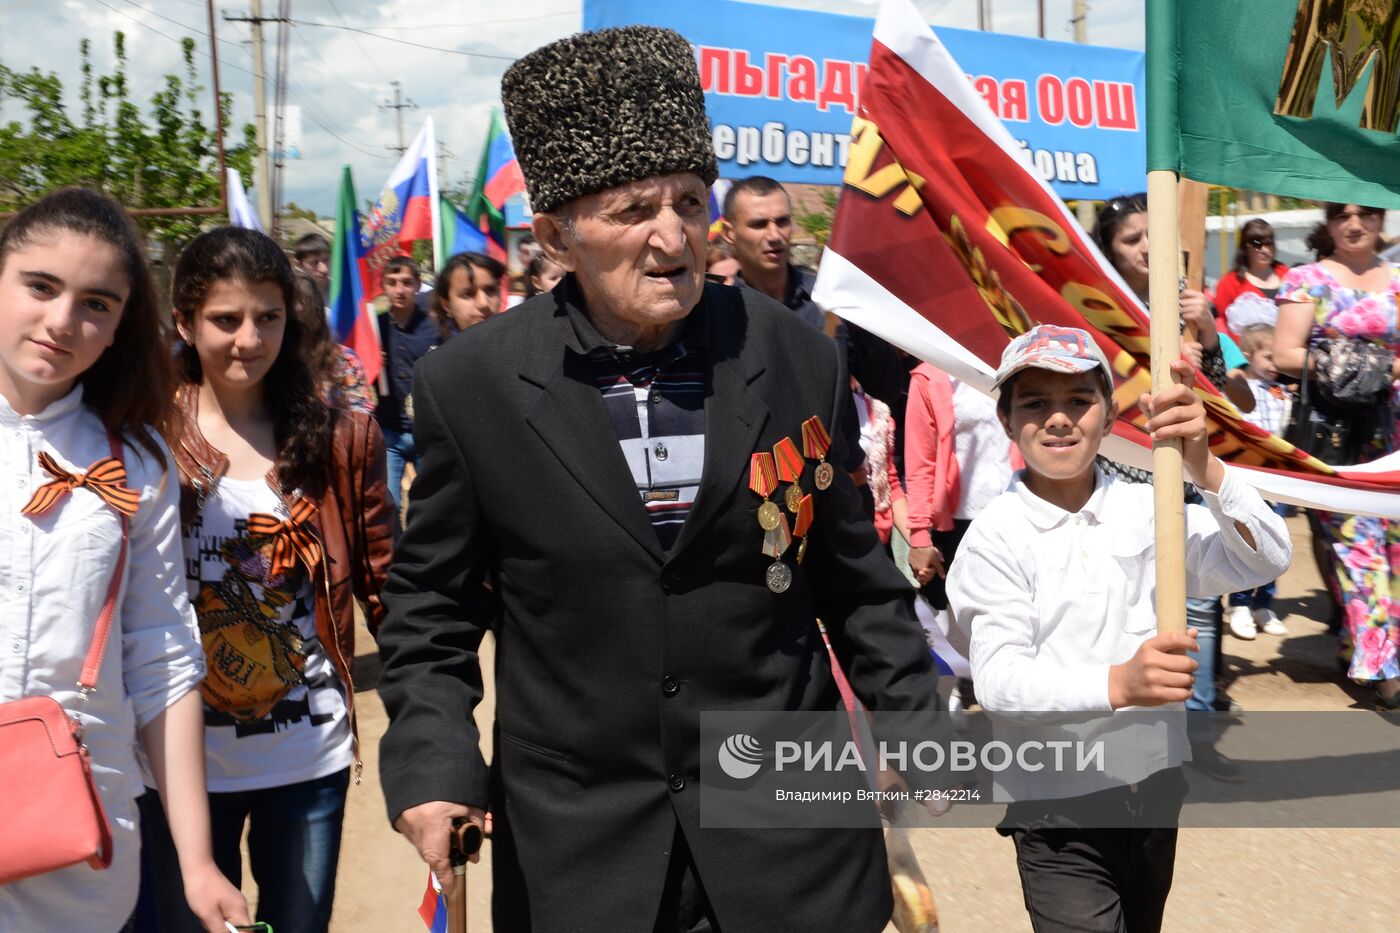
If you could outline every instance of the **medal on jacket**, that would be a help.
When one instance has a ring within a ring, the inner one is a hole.
[[[811,493],[802,497],[798,505],[793,533],[797,537],[801,539],[796,555],[796,563],[800,566],[805,558],[808,542],[808,537],[814,517],[814,502]]]
[[[778,525],[766,532],[762,550],[765,555],[774,559],[774,563],[769,566],[765,574],[765,580],[770,591],[779,594],[785,592],[791,585],[793,577],[791,568],[782,561],[782,557],[791,544],[792,536],[789,526],[787,516],[778,512]]]
[[[819,460],[814,476],[814,484],[819,491],[829,488],[834,478],[834,468],[824,460],[830,447],[830,437],[819,416],[814,415],[802,423],[803,452],[807,458]]]
[[[765,452],[752,454],[750,473],[749,488],[763,499],[757,513],[760,527],[766,532],[770,532],[777,528],[783,516],[778,505],[770,500],[769,496],[776,490],[778,483],[776,468],[772,454]]]
[[[785,501],[788,511],[795,514],[804,492],[798,483],[804,466],[804,461],[791,438],[785,437],[773,446],[773,454],[776,464],[779,481],[790,484],[785,492]]]

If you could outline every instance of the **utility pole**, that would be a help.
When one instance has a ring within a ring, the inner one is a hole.
[[[445,167],[445,163],[450,160],[456,158],[454,153],[449,150],[445,143],[440,138],[437,142],[437,154],[439,177],[445,180],[449,178],[449,174]]]
[[[1037,0],[1038,22],[1038,38],[1045,38],[1045,0]]]
[[[417,105],[410,99],[401,99],[401,85],[399,81],[391,81],[394,95],[394,99],[392,104],[387,101],[380,105],[380,110],[392,110],[396,113],[398,146],[386,147],[397,151],[401,157],[406,151],[403,118],[403,110],[417,109]]]
[[[254,185],[257,195],[257,207],[260,219],[270,233],[276,228],[276,218],[273,203],[272,179],[269,164],[269,155],[265,85],[265,62],[262,23],[281,21],[276,17],[263,17],[261,0],[250,0],[250,17],[224,17],[229,22],[249,22],[251,32],[254,79],[253,84],[255,143],[258,149],[258,154],[254,164]]]
[[[1072,18],[1074,41],[1081,44],[1087,44],[1087,22],[1088,4],[1087,0],[1074,0]],[[1095,204],[1092,200],[1082,199],[1077,204],[1077,217],[1081,226],[1087,231],[1093,229],[1097,213]]]

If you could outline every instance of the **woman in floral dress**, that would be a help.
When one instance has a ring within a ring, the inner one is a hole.
[[[1395,380],[1400,377],[1397,355],[1400,351],[1400,267],[1379,257],[1384,211],[1354,204],[1327,204],[1325,223],[1312,238],[1321,260],[1290,270],[1276,298],[1280,307],[1275,339],[1275,364],[1282,371],[1300,374],[1305,363],[1317,380],[1316,354],[1334,352],[1334,346],[1358,357],[1358,367],[1371,370],[1372,379],[1391,386],[1368,412],[1349,412],[1345,418],[1361,436],[1352,446],[1349,465],[1371,461],[1396,449],[1398,410]],[[1313,528],[1328,544],[1342,607],[1342,657],[1348,661],[1348,675],[1357,682],[1374,684],[1381,707],[1400,709],[1400,546],[1400,521],[1318,511]]]

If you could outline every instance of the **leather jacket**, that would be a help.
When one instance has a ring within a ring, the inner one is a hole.
[[[318,507],[312,523],[324,554],[312,581],[315,588],[314,614],[316,631],[346,689],[350,723],[355,729],[352,666],[354,655],[354,602],[361,602],[371,634],[376,634],[385,611],[380,596],[392,556],[393,505],[388,495],[386,452],[380,428],[367,413],[332,409],[331,475],[322,493],[308,497]],[[179,474],[182,525],[189,525],[228,468],[228,456],[211,446],[198,428],[198,387],[186,384],[177,392],[177,415],[181,420],[178,440],[171,446]],[[274,467],[267,477],[270,486],[281,495]],[[356,779],[361,767],[357,751]]]

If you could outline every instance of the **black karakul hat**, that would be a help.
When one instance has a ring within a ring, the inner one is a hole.
[[[526,181],[532,211],[548,213],[579,197],[651,176],[690,171],[699,175],[708,187],[719,176],[697,66],[691,45],[673,30],[646,26],[630,26],[579,33],[536,50],[515,62],[502,77],[502,97],[514,147]]]

